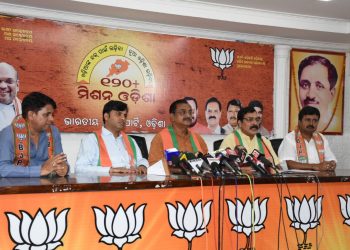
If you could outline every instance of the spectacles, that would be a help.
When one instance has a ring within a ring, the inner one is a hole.
[[[258,123],[261,122],[261,118],[259,117],[253,118],[255,117],[250,117],[248,118],[243,118],[243,120],[246,120],[248,122],[253,122],[254,120]]]
[[[193,115],[193,111],[191,110],[177,110],[174,112],[180,115],[181,116],[185,116],[183,115],[187,114],[191,116]]]

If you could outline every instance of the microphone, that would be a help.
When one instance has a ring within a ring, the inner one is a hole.
[[[243,163],[238,155],[236,155],[236,152],[230,148],[226,148],[226,153],[228,160],[229,165],[233,168],[235,173],[239,175],[241,175],[243,174],[240,167]],[[244,156],[245,158],[245,155]]]
[[[215,161],[213,161],[210,165],[210,167],[214,176],[217,177],[221,177],[222,175],[222,173],[219,166],[219,165],[220,164]]]
[[[236,145],[234,149],[235,154],[239,157],[239,158],[242,165],[245,160],[247,154],[247,150],[244,146],[240,145]]]
[[[254,154],[253,152],[256,150],[252,150],[254,151],[250,154],[247,155],[245,161],[248,162],[251,167],[255,169],[255,170],[263,175],[269,175],[265,168],[264,167],[263,163],[259,161],[255,155],[256,155],[256,153]]]
[[[272,154],[270,150],[267,146],[263,139],[262,140],[262,135],[259,133],[257,133],[258,140],[259,139],[260,139],[267,150],[271,156],[272,160],[272,166],[271,167],[276,173],[280,173],[278,167],[277,169],[276,164],[275,162]],[[271,161],[270,161],[264,157],[267,161],[271,162]]]

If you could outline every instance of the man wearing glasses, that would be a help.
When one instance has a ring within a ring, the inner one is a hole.
[[[264,154],[267,159],[272,162],[276,165],[279,165],[279,160],[271,145],[270,141],[265,137],[258,133],[259,129],[259,124],[261,123],[261,119],[254,108],[254,107],[249,106],[243,108],[239,111],[237,116],[239,129],[230,134],[225,137],[220,147],[223,149],[228,147],[233,148],[237,145],[243,145],[247,150],[248,155],[255,149]]]
[[[17,72],[13,66],[9,64],[4,62],[0,62],[0,131],[7,126],[10,125],[14,117],[21,114],[21,104],[19,100],[16,96],[18,91],[19,85],[18,75]]]
[[[193,111],[191,107],[185,99],[181,99],[177,100],[171,104],[169,109],[171,125],[156,134],[151,143],[149,157],[149,162],[151,165],[161,160],[164,156],[164,150],[171,148],[176,148],[180,151],[185,152],[190,152],[194,153],[201,152],[205,155],[208,151],[207,146],[202,137],[196,133],[189,131],[192,121]]]

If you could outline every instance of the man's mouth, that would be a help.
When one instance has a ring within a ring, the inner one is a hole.
[[[250,129],[253,129],[258,130],[259,129],[258,126],[253,125],[253,126],[250,127]]]
[[[308,98],[304,100],[304,106],[313,105],[319,105],[319,102],[313,99],[308,99]]]
[[[216,117],[214,116],[210,116],[209,119],[216,119]]]

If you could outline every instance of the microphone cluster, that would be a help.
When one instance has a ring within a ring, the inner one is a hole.
[[[195,154],[188,152],[181,152],[174,149],[165,150],[165,157],[169,165],[176,169],[180,169],[182,174],[208,177],[212,176],[221,178],[232,175],[238,176],[243,174],[241,167],[251,167],[264,176],[271,174],[270,168],[278,172],[274,164],[265,158],[264,154],[255,149],[251,154],[248,154],[246,148],[238,144],[234,149],[229,148],[221,149],[205,154],[199,152]]]

